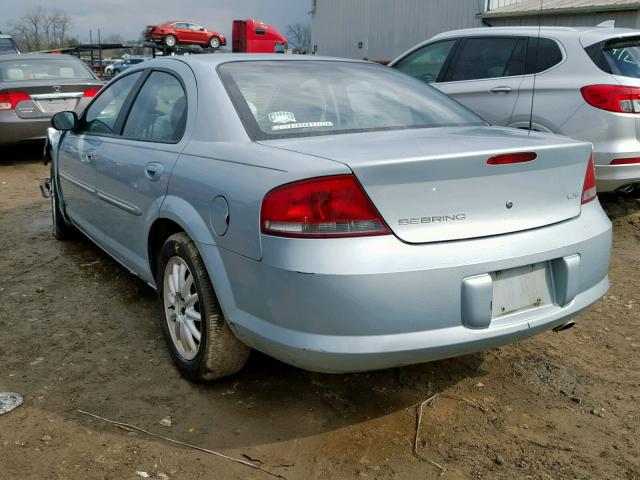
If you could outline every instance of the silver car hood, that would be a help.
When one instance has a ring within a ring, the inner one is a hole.
[[[580,214],[580,199],[591,148],[590,144],[552,135],[511,129],[482,126],[402,130],[283,139],[260,142],[266,145],[340,162],[350,167],[389,226],[400,239],[412,243],[453,240],[493,235],[534,228],[562,221]],[[530,162],[505,165],[488,165],[487,160],[494,154],[535,151],[537,158]]]

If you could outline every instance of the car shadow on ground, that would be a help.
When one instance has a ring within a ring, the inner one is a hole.
[[[15,165],[23,163],[32,163],[42,161],[43,153],[44,141],[39,142],[31,142],[4,146],[0,146],[0,166],[11,165]]]
[[[616,192],[606,193],[599,193],[598,196],[599,200],[605,211],[612,221],[614,221],[622,217],[626,217],[630,215],[634,215],[640,213],[640,186],[638,188],[629,193]]]

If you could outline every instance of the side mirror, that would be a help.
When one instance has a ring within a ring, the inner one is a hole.
[[[206,31],[207,30],[203,27],[199,27],[201,28],[198,30],[202,31]]]
[[[62,131],[67,131],[72,130],[76,128],[78,124],[78,118],[76,113],[72,111],[64,111],[56,113],[52,118],[51,121],[52,126],[57,130]]]

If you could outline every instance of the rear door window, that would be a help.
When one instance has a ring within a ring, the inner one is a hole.
[[[140,90],[128,116],[123,132],[123,136],[128,138],[147,141],[170,143],[178,142],[182,136],[185,128],[187,115],[187,106],[186,95],[181,83],[176,77],[168,73],[155,71],[151,74]]]
[[[475,38],[471,37],[464,39],[454,55],[445,74],[444,81],[457,81],[485,79],[519,75],[523,75],[524,63],[524,53],[526,49],[526,39],[514,37],[483,37]]]
[[[457,40],[453,39],[439,42],[427,45],[411,53],[397,63],[394,67],[400,71],[427,83],[437,82],[444,65]]]
[[[629,38],[613,39],[597,43],[585,48],[585,50],[593,62],[602,70],[611,74],[635,78],[640,78],[640,37],[627,37]]]
[[[558,44],[553,39],[532,37],[529,40],[529,44],[527,52],[527,59],[526,74],[533,74],[545,71],[558,64],[563,60],[563,54]]]

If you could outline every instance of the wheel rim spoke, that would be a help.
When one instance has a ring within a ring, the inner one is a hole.
[[[186,317],[195,321],[199,321],[201,320],[201,316],[199,312],[198,312],[193,308],[189,308],[185,310],[185,313]]]
[[[200,342],[201,337],[201,333],[200,332],[195,325],[194,321],[188,318],[184,320],[184,324],[185,324],[191,337],[197,341]]]
[[[198,301],[198,297],[197,293],[193,294],[189,294],[185,297],[185,301],[184,305],[187,310],[191,307],[193,307]]]
[[[197,346],[193,337],[190,333],[187,324],[184,320],[181,324],[181,339],[183,344],[188,351],[189,352],[197,352]]]
[[[185,301],[189,296],[191,292],[191,288],[193,285],[193,278],[190,274],[189,277],[185,280],[184,281],[181,287],[180,292],[182,296]],[[197,299],[197,294],[196,297]]]

